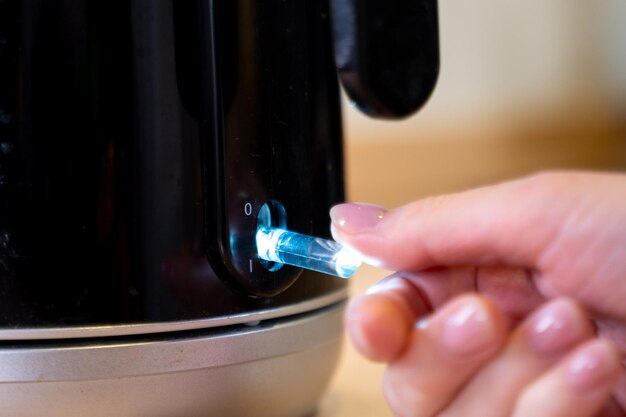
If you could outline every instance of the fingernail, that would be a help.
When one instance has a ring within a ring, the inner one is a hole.
[[[492,341],[494,333],[494,329],[489,320],[489,316],[484,305],[476,300],[468,300],[451,312],[449,316],[445,319],[441,337],[444,345],[454,353],[463,356],[470,356],[477,353],[485,348]]]
[[[574,388],[584,391],[601,386],[617,376],[620,370],[620,364],[614,348],[606,341],[602,340],[597,340],[586,345],[577,352],[567,368],[566,381]]]
[[[409,318],[413,320],[417,317],[421,317],[430,313],[431,309],[421,290],[399,275],[392,275],[378,282],[366,291],[366,295],[379,295],[395,301],[397,306],[406,310]]]
[[[422,330],[428,328],[429,324],[429,319],[426,317],[420,319],[415,322],[415,328],[418,329]]]
[[[539,353],[546,354],[553,354],[562,352],[571,347],[584,337],[587,327],[586,318],[581,317],[581,313],[571,301],[564,299],[560,299],[549,303],[547,306],[541,308],[530,321],[530,328],[528,334],[528,340],[530,347]]]
[[[365,293],[369,294],[383,293],[391,290],[402,289],[406,288],[407,284],[403,278],[397,277],[392,277],[381,280],[369,288]]]
[[[376,226],[384,216],[386,212],[384,208],[375,205],[362,203],[349,203],[335,206],[330,210],[330,216],[335,227],[348,234],[355,234],[364,232]]]

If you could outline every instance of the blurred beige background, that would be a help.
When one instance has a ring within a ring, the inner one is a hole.
[[[622,0],[528,0],[521,2],[494,0],[440,1],[441,70],[438,84],[429,102],[414,117],[398,122],[372,120],[357,112],[345,101],[344,110],[348,199],[352,201],[368,201],[391,207],[428,195],[452,192],[548,169],[589,169],[622,170],[626,169],[626,2]],[[379,417],[390,416],[379,390],[382,366],[367,363],[346,343],[343,359],[330,391],[320,407],[320,417]],[[352,293],[360,293],[387,272],[364,267],[352,281]]]

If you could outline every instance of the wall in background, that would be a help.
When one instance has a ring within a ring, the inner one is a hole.
[[[577,0],[525,1],[473,0],[469,2],[440,1],[441,69],[439,82],[429,102],[414,116],[399,123],[368,119],[349,106],[344,106],[350,199],[374,201],[388,205],[398,204],[426,195],[448,192],[521,175],[538,170],[565,168],[620,169],[626,166],[626,3],[622,0]]]

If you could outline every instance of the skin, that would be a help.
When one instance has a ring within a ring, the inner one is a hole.
[[[361,253],[369,262],[399,272],[377,284],[369,293],[353,299],[346,312],[346,327],[356,347],[368,358],[388,364],[382,387],[390,407],[396,416],[588,416],[621,416],[626,408],[626,372],[622,363],[626,347],[626,175],[573,172],[551,172],[461,193],[425,199],[391,210],[364,204],[343,204],[330,210],[335,239]]]

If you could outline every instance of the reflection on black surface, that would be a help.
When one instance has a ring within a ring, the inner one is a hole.
[[[253,298],[233,289],[215,274],[204,255],[205,203],[203,192],[203,141],[217,139],[206,136],[201,81],[205,63],[199,58],[198,1],[108,0],[5,0],[0,2],[0,326],[82,325],[164,321],[213,317],[284,305],[343,287],[343,281],[308,273],[286,292],[269,299]],[[326,6],[320,1],[307,1],[309,30],[303,42],[308,42],[311,102],[310,117],[315,120],[312,136],[318,174],[314,192],[320,197],[313,214],[313,225],[320,233],[327,230],[327,206],[341,199],[341,156],[337,91],[330,56],[327,21],[320,11]],[[225,105],[238,87],[233,78],[224,83]],[[238,60],[236,53],[223,59]]]

